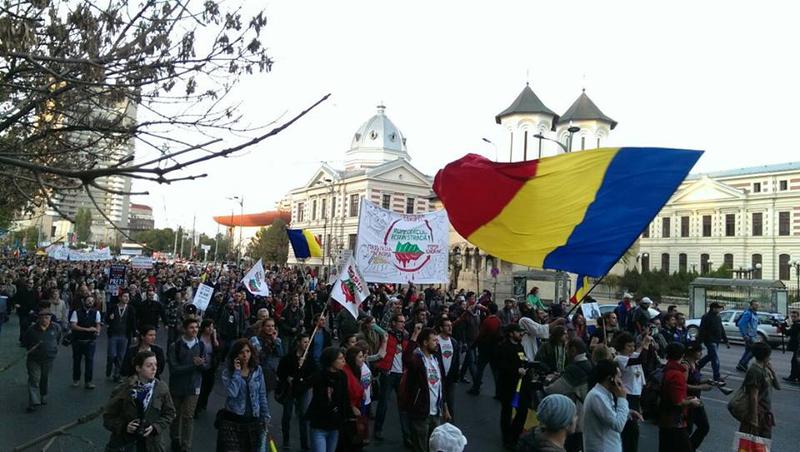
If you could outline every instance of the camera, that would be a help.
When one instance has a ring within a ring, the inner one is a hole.
[[[138,426],[135,432],[134,433],[136,436],[143,437],[145,436],[146,431],[151,424],[144,419],[138,419]]]

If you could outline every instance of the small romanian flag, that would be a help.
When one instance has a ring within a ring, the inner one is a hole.
[[[531,161],[496,163],[476,154],[469,154],[445,166],[435,177],[434,190],[443,203],[452,225],[459,234],[486,253],[509,262],[539,268],[559,270],[595,277],[604,276],[658,213],[703,153],[698,151],[652,148],[606,148],[563,154]]]
[[[574,295],[570,299],[571,304],[577,304],[583,300],[583,299],[588,293],[591,288],[591,285],[588,277],[584,275],[578,275],[576,283],[576,289]]]
[[[309,230],[303,229],[287,229],[288,237],[294,252],[295,257],[299,259],[303,259],[311,257],[322,257],[322,247],[316,236],[313,235]]]

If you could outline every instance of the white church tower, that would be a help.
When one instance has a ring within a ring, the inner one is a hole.
[[[544,105],[526,82],[526,85],[511,105],[495,117],[496,123],[501,125],[506,130],[508,147],[499,150],[499,161],[508,161],[530,160],[539,158],[542,154],[543,148],[549,149],[548,143],[534,137],[534,135],[548,136],[550,132],[555,131],[555,126],[559,118],[557,114]]]
[[[558,140],[566,146],[570,146],[569,139],[570,133],[568,129],[576,126],[579,130],[573,134],[571,146],[573,151],[599,148],[605,146],[605,141],[609,134],[616,126],[617,122],[604,114],[588,96],[584,88],[579,96],[568,109],[556,122],[556,135]]]

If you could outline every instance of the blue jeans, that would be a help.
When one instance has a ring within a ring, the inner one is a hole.
[[[473,376],[473,385],[471,389],[472,391],[479,392],[481,387],[484,373],[486,366],[490,365],[495,384],[495,394],[497,394],[496,375],[496,363],[494,359],[494,353],[490,348],[479,351],[476,370]]]
[[[310,434],[311,446],[311,452],[335,452],[338,440],[339,430],[322,430],[311,428]]]
[[[469,371],[471,378],[475,379],[476,371],[476,355],[477,351],[474,346],[468,346],[465,354],[461,369],[460,368],[459,378],[463,379],[468,371]]]
[[[379,376],[379,387],[380,391],[378,395],[378,402],[375,419],[374,430],[376,434],[382,433],[388,407],[388,402],[391,392],[394,391],[397,400],[400,397],[399,391],[402,374],[381,372]],[[408,440],[410,433],[409,419],[405,412],[401,411],[399,413],[402,437],[404,442]]]
[[[72,344],[73,354],[73,381],[80,381],[81,377],[81,361],[83,358],[84,364],[85,374],[84,376],[86,384],[91,383],[93,376],[93,362],[96,346],[95,340],[74,340]]]
[[[739,366],[747,368],[749,362],[753,357],[751,350],[751,348],[754,343],[754,338],[744,337],[745,345],[745,350],[738,364]]]
[[[721,379],[720,370],[720,362],[718,353],[718,349],[720,344],[713,342],[705,342],[704,345],[706,347],[707,353],[703,358],[701,358],[697,365],[700,371],[706,364],[710,362],[712,367],[713,377],[714,380],[718,381]]]
[[[300,444],[302,449],[308,448],[309,441],[308,432],[308,422],[304,418],[310,397],[310,392],[306,391],[301,395],[292,398],[283,405],[283,409],[281,421],[283,444],[287,446],[290,442],[291,421],[293,416],[293,412],[296,412],[298,418],[300,437]]]
[[[107,350],[106,375],[108,377],[113,375],[114,378],[119,377],[122,360],[124,359],[128,345],[128,341],[127,337],[121,336],[111,336],[108,341]]]

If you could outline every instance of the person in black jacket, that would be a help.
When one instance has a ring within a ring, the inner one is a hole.
[[[527,410],[519,409],[512,421],[512,403],[518,382],[525,374],[524,360],[525,354],[521,342],[523,330],[518,324],[511,324],[506,329],[507,339],[498,346],[498,367],[497,390],[501,405],[500,419],[502,438],[504,446],[515,449],[518,438],[524,426]]]
[[[699,329],[699,339],[703,344],[707,351],[706,355],[699,360],[697,364],[698,371],[702,369],[708,362],[711,362],[714,381],[721,382],[720,367],[720,362],[718,352],[720,343],[725,343],[729,349],[730,345],[719,315],[724,306],[717,302],[712,302],[709,307],[709,311],[702,317]]]
[[[46,309],[41,309],[38,314],[38,321],[27,330],[23,337],[23,345],[28,348],[27,363],[29,390],[29,405],[26,412],[33,412],[39,405],[47,405],[48,381],[53,362],[57,354],[61,336],[61,329],[56,323],[52,322],[52,317],[50,311]]]
[[[791,383],[800,383],[800,357],[799,353],[800,345],[800,312],[796,311],[791,311],[790,316],[791,324],[785,333],[789,338],[787,346],[787,350],[792,352],[790,372],[789,377],[784,377],[784,380]]]
[[[106,377],[112,377],[114,381],[118,383],[121,381],[120,372],[122,361],[132,338],[136,330],[136,322],[135,311],[129,304],[129,293],[122,293],[119,298],[118,302],[108,310],[106,319],[108,339],[106,367]]]
[[[204,345],[198,340],[199,322],[195,317],[189,317],[182,321],[183,335],[168,348],[168,360],[170,368],[169,389],[177,414],[170,427],[170,434],[172,442],[172,451],[187,452],[191,450],[193,425],[193,419],[202,381],[202,369],[210,357],[206,356]]]
[[[279,382],[279,389],[276,393],[276,398],[284,407],[281,421],[283,444],[283,448],[289,448],[290,440],[291,420],[295,411],[297,415],[300,434],[300,441],[301,449],[307,450],[309,445],[308,422],[305,418],[305,413],[312,379],[317,370],[314,361],[308,356],[303,356],[310,343],[308,335],[301,332],[296,339],[293,350],[281,358],[277,371]]]
[[[9,302],[14,306],[19,318],[19,337],[20,345],[22,346],[23,335],[28,329],[36,318],[36,312],[38,305],[35,294],[32,289],[33,284],[31,280],[26,278],[20,280],[16,285],[16,292]]]
[[[315,376],[312,386],[312,397],[306,415],[311,427],[310,438],[312,450],[317,451],[323,450],[329,452],[335,451],[338,440],[339,431],[343,424],[350,409],[349,399],[346,376],[342,370],[345,364],[345,359],[339,347],[334,346],[324,349],[320,361],[320,370]]]
[[[158,323],[160,319],[166,326],[167,322],[166,314],[163,306],[156,298],[155,290],[151,287],[146,291],[146,298],[136,305],[134,305],[136,310],[136,316],[140,332],[144,325],[150,325],[158,329]]]
[[[139,328],[139,336],[137,345],[129,348],[127,350],[121,366],[120,373],[122,376],[127,377],[134,375],[136,371],[133,364],[135,356],[141,351],[151,351],[156,355],[157,363],[156,378],[160,378],[161,374],[165,368],[166,362],[164,351],[156,343],[157,336],[155,327],[151,325],[144,325]]]

